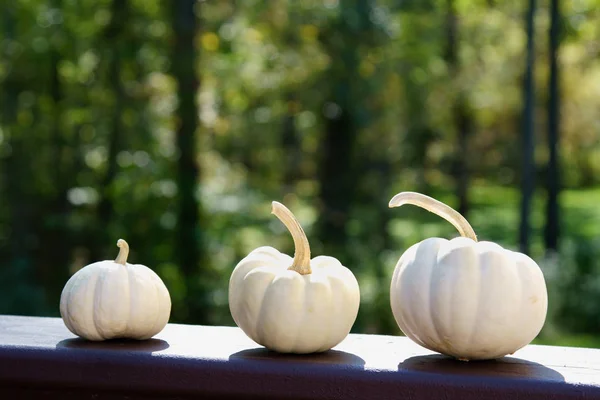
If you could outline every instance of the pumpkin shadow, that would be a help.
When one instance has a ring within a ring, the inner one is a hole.
[[[229,356],[229,361],[250,361],[252,360],[285,362],[304,363],[327,365],[344,365],[352,368],[363,369],[365,364],[365,360],[353,354],[337,350],[329,350],[321,353],[303,354],[284,354],[262,348],[257,348],[244,350],[234,353]]]
[[[114,339],[103,341],[91,341],[80,338],[73,338],[60,341],[56,345],[56,349],[70,350],[73,349],[98,350],[105,351],[114,351],[136,353],[151,353],[161,351],[169,348],[168,342],[160,339],[134,340],[132,339]]]
[[[513,357],[505,357],[494,360],[470,361],[468,362],[460,361],[450,357],[438,354],[428,355],[411,357],[405,360],[398,365],[398,371],[411,371],[429,374],[452,376],[465,376],[487,378],[522,379],[531,380],[540,380],[558,382],[564,382],[564,376],[558,372],[541,364],[536,363]]]

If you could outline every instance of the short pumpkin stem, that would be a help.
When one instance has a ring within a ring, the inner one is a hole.
[[[401,192],[393,197],[389,203],[389,208],[398,207],[407,204],[415,205],[425,209],[443,218],[454,226],[462,236],[477,241],[476,235],[473,229],[466,219],[457,211],[445,204],[433,198],[423,194],[415,192]]]
[[[293,270],[302,275],[310,274],[312,271],[310,265],[310,248],[308,240],[303,229],[294,215],[289,209],[279,202],[273,201],[272,204],[272,212],[286,227],[292,236],[295,247],[295,253],[292,265],[288,269]]]
[[[128,243],[124,240],[123,239],[119,239],[117,243],[117,245],[120,249],[117,257],[115,261],[117,263],[124,265],[126,265],[128,256],[129,254],[129,247]]]

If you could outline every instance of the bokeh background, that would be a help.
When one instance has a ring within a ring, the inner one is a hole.
[[[389,281],[398,257],[411,245],[430,236],[454,237],[458,233],[445,221],[417,207],[387,208],[388,201],[398,191],[413,190],[431,195],[462,211],[481,238],[530,254],[544,270],[550,295],[549,317],[537,343],[600,347],[600,2],[596,0],[497,1],[493,0],[203,0],[17,0],[1,2],[0,16],[0,313],[57,316],[60,291],[71,274],[88,263],[117,256],[116,239],[126,238],[132,249],[130,261],[151,266],[169,286],[173,302],[171,322],[233,325],[227,302],[227,282],[235,264],[256,246],[271,245],[292,254],[292,239],[270,212],[271,200],[281,201],[295,212],[307,232],[314,253],[336,256],[357,275],[361,285],[362,305],[353,332],[399,334],[389,306]]]

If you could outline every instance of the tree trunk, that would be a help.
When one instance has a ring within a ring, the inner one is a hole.
[[[559,204],[558,200],[560,187],[559,165],[559,159],[558,150],[559,146],[560,114],[559,69],[557,57],[559,48],[560,34],[560,22],[561,16],[559,0],[551,0],[550,9],[550,15],[551,21],[549,33],[549,61],[550,65],[549,88],[548,117],[548,135],[549,157],[547,171],[547,195],[545,237],[545,244],[547,251],[554,251],[558,250],[559,238]]]
[[[283,157],[285,158],[285,166],[283,179],[284,195],[288,193],[294,193],[294,186],[299,176],[301,150],[300,149],[301,145],[295,125],[296,114],[295,105],[295,97],[293,94],[289,94],[285,97],[288,103],[288,110],[284,117],[283,123],[282,142]]]
[[[408,124],[402,145],[404,162],[407,167],[415,171],[417,176],[416,191],[425,193],[429,192],[431,186],[427,178],[428,166],[427,155],[431,144],[436,138],[438,134],[431,126],[426,103],[429,90],[428,85],[411,78],[414,71],[424,68],[430,61],[428,57],[421,54],[414,55],[409,52],[404,58],[400,74],[405,77],[403,83],[406,121],[401,121],[401,125]],[[411,47],[420,46],[421,38],[428,34],[430,27],[428,22],[419,11],[411,13],[411,20],[406,22],[410,24],[406,29],[410,34],[409,41],[406,45]]]
[[[375,200],[374,193],[386,186],[389,173],[388,152],[379,147],[375,149],[356,148],[359,135],[374,119],[375,109],[367,103],[373,89],[359,73],[360,58],[363,47],[378,45],[376,27],[370,18],[374,2],[368,0],[345,1],[338,20],[334,22],[329,31],[322,32],[322,41],[332,61],[327,77],[332,81],[326,83],[330,94],[321,108],[325,118],[325,129],[321,145],[319,172],[320,194],[320,218],[317,224],[318,237],[323,245],[321,253],[338,257],[343,264],[349,265],[357,260],[352,258],[358,250],[351,248],[351,243],[359,242],[373,254],[362,266],[363,270],[375,278],[379,287],[372,303],[359,314],[353,328],[356,331],[387,331],[390,325],[382,317],[386,312],[385,304],[389,308],[389,296],[386,304],[385,297],[389,289],[386,272],[379,256],[385,250],[388,243],[386,201],[380,197]],[[368,219],[360,215],[356,216],[363,229],[361,233],[351,234],[347,228],[354,205],[362,208]],[[366,189],[375,186],[375,190]]]
[[[463,94],[457,101],[454,112],[455,114],[458,139],[458,149],[459,155],[457,159],[458,161],[456,173],[457,191],[457,195],[459,203],[458,210],[462,215],[466,217],[470,209],[470,204],[468,192],[470,179],[469,166],[469,141],[473,128],[473,120],[470,112],[470,108]]]
[[[108,49],[107,54],[109,61],[108,79],[113,95],[113,105],[111,114],[112,120],[107,145],[107,167],[102,181],[101,196],[97,211],[98,225],[96,245],[91,250],[90,258],[93,260],[106,258],[103,249],[116,244],[115,239],[110,236],[110,225],[114,217],[114,207],[112,186],[118,172],[117,155],[121,148],[121,139],[123,132],[122,112],[125,105],[125,93],[121,76],[123,53],[122,48],[125,37],[126,24],[129,16],[129,5],[127,0],[113,0],[111,6],[111,21],[107,27],[105,34],[105,45]]]
[[[456,192],[459,203],[458,210],[462,215],[466,217],[469,210],[469,200],[468,196],[469,180],[469,158],[465,156],[468,152],[468,145],[474,125],[465,91],[460,87],[454,86],[457,94],[452,107],[457,139],[457,150],[456,148],[454,175],[456,186]],[[460,74],[460,62],[458,58],[459,40],[458,21],[455,0],[447,0],[446,23],[446,38],[447,40],[445,57],[449,67],[452,79],[456,82]]]
[[[346,224],[349,217],[350,203],[349,199],[354,198],[354,184],[357,178],[354,172],[352,156],[356,137],[356,130],[350,114],[351,112],[350,105],[346,103],[349,95],[346,91],[351,82],[339,82],[334,90],[333,101],[326,106],[330,108],[329,115],[326,124],[325,136],[322,143],[321,161],[319,174],[321,207],[319,229],[319,235],[327,252],[336,252],[344,244]]]
[[[340,254],[342,263],[349,260],[343,259],[348,252],[343,249],[346,241],[346,228],[351,206],[349,199],[354,199],[357,177],[353,154],[358,131],[356,108],[353,102],[357,100],[355,96],[357,79],[359,33],[364,34],[365,23],[369,24],[368,19],[370,6],[368,0],[357,0],[346,3],[340,15],[329,31],[322,35],[323,43],[333,61],[329,74],[336,79],[331,84],[329,94],[322,108],[326,119],[324,137],[322,143],[318,176],[320,189],[320,219],[317,224],[318,235],[321,240],[326,254]],[[341,36],[348,39],[340,40]]]
[[[45,306],[43,288],[39,283],[40,277],[35,275],[34,245],[35,219],[29,189],[32,174],[30,165],[27,161],[28,151],[25,132],[19,130],[17,116],[19,111],[18,100],[21,91],[25,90],[25,83],[16,65],[7,60],[10,66],[0,89],[1,110],[0,115],[4,138],[8,143],[11,151],[1,159],[0,169],[2,190],[6,195],[0,200],[7,209],[5,222],[10,229],[8,240],[4,240],[0,249],[0,261],[4,264],[0,271],[0,313],[38,314],[47,312]],[[4,38],[10,42],[16,38],[17,14],[15,4],[7,4],[0,16],[0,27],[4,32]]]
[[[283,162],[285,166],[283,176],[283,195],[295,192],[295,185],[300,177],[300,167],[302,155],[301,145],[302,145],[296,126],[296,115],[298,111],[298,100],[295,92],[296,88],[290,88],[285,95],[285,100],[287,103],[287,112],[284,117],[283,121],[282,138]],[[302,43],[294,29],[288,29],[283,34],[283,42],[287,48],[296,49],[300,47]],[[299,25],[300,23],[298,12],[295,7],[290,7],[288,17],[288,24],[292,27]]]
[[[69,231],[67,227],[67,216],[70,209],[67,194],[69,183],[75,180],[68,177],[75,173],[75,171],[70,171],[65,175],[64,155],[65,143],[65,133],[62,128],[63,106],[64,96],[62,84],[60,79],[59,66],[62,56],[58,41],[54,42],[50,55],[50,95],[53,105],[52,126],[51,169],[56,187],[49,200],[46,219],[51,218],[50,223],[46,223],[45,228],[39,233],[42,238],[41,256],[38,262],[42,270],[42,278],[47,291],[48,302],[55,305],[59,300],[64,284],[69,277],[68,267],[71,247]],[[62,0],[54,0],[53,7],[60,9],[62,5]],[[63,26],[58,24],[55,34],[59,34],[58,30]]]
[[[201,249],[202,243],[199,217],[200,205],[196,197],[200,172],[196,159],[197,149],[196,133],[199,125],[197,107],[195,98],[199,88],[199,80],[196,72],[197,58],[195,47],[195,39],[199,26],[195,10],[196,0],[173,0],[171,4],[172,8],[172,25],[174,33],[174,42],[172,72],[177,84],[178,107],[176,117],[178,124],[176,130],[176,142],[179,152],[177,180],[178,186],[178,232],[176,249],[181,269],[188,283],[187,300],[188,312],[194,322],[207,323],[206,300],[206,288],[199,284],[200,279],[199,275],[202,254]]]
[[[531,205],[534,192],[534,176],[535,172],[534,159],[534,137],[535,123],[534,119],[535,107],[535,85],[533,77],[535,61],[534,30],[534,20],[536,5],[536,0],[529,0],[528,10],[526,14],[527,47],[526,66],[523,91],[524,97],[524,104],[522,136],[522,178],[521,187],[522,191],[521,210],[521,216],[519,234],[519,239],[520,251],[527,254],[529,252],[530,236],[530,221],[529,221]]]
[[[18,106],[18,99],[22,83],[18,81],[17,72],[13,67],[3,82],[3,86],[0,92],[3,102],[3,129],[8,131],[8,138],[12,152],[4,159],[2,171],[4,178],[6,198],[9,209],[9,224],[12,228],[11,237],[11,244],[8,250],[10,265],[14,266],[22,260],[29,260],[29,252],[27,246],[28,240],[28,229],[30,222],[27,217],[26,204],[23,198],[22,186],[27,179],[25,165],[23,161],[23,139],[16,131],[15,126],[17,120]],[[2,16],[3,23],[6,39],[10,41],[15,39],[16,17],[14,7],[9,6]]]

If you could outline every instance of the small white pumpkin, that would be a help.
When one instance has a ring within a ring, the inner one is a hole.
[[[396,322],[405,335],[425,348],[465,361],[480,359],[495,359],[511,354],[530,343],[543,328],[547,311],[547,291],[543,273],[537,264],[527,255],[505,249],[492,242],[478,242],[473,229],[462,215],[448,206],[430,197],[415,192],[402,192],[392,198],[388,207],[396,207],[408,204],[420,206],[442,217],[454,225],[463,237],[448,240],[441,238],[429,238],[410,247],[401,257],[396,266],[392,279],[390,293],[391,306]]]
[[[308,241],[302,228],[289,209],[277,202],[272,202],[272,213],[282,221],[293,237],[295,248],[295,255],[294,259],[270,247],[260,247],[254,250],[238,263],[231,275],[229,285],[229,303],[231,314],[236,324],[253,340],[271,350],[283,353],[311,353],[327,351],[342,341],[348,334],[356,319],[360,301],[360,295],[358,283],[353,273],[336,259],[328,256],[320,256],[310,259],[310,250]]]
[[[121,249],[115,261],[107,260],[88,265],[77,271],[67,282],[62,292],[60,302],[60,313],[67,328],[76,335],[92,341],[99,341],[116,338],[125,338],[142,340],[150,338],[160,332],[166,325],[170,317],[171,303],[169,292],[160,277],[149,268],[143,265],[126,263],[130,246],[121,238],[116,245]]]

